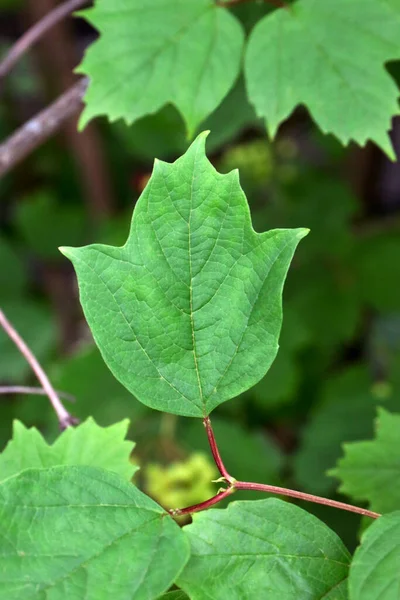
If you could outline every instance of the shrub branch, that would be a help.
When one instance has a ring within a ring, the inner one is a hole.
[[[0,309],[0,325],[30,365],[50,401],[57,416],[59,423],[60,429],[63,430],[70,426],[78,423],[78,420],[67,411],[61,401],[57,393],[54,389],[43,369],[34,355],[27,345],[6,317],[3,311]]]

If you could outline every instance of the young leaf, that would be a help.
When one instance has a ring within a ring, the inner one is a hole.
[[[398,511],[381,517],[372,524],[363,535],[361,545],[357,550],[350,566],[349,579],[349,588],[350,600],[398,600],[400,585],[400,512]]]
[[[2,523],[8,525],[0,531],[0,554],[3,560],[0,575],[1,597],[10,600],[72,599],[77,600],[152,600],[168,590],[188,559],[188,544],[183,533],[173,520],[160,507],[131,484],[122,480],[115,474],[98,469],[71,466],[28,470],[4,481],[0,486],[0,511]]]
[[[147,114],[155,112],[167,103],[173,103],[182,114],[186,123],[189,135],[193,134],[197,127],[220,103],[233,85],[239,73],[244,35],[241,25],[233,15],[210,0],[156,0],[145,4],[140,0],[98,0],[94,8],[82,13],[101,34],[99,39],[90,48],[78,70],[88,75],[90,82],[81,124],[85,125],[94,116],[105,114],[112,120],[123,118],[130,123]]]
[[[353,140],[363,145],[369,139],[375,141],[391,159],[395,158],[388,134],[393,116],[398,114],[398,88],[383,66],[386,61],[399,58],[400,16],[398,0],[300,0],[286,9],[281,9],[263,18],[256,26],[250,36],[245,63],[245,71],[249,96],[255,107],[258,115],[265,118],[270,135],[274,136],[280,123],[289,116],[297,105],[305,104],[312,116],[323,131],[333,133],[344,145]]]
[[[187,416],[204,417],[218,405],[254,385],[267,371],[276,355],[282,318],[281,300],[283,283],[296,246],[307,230],[274,230],[258,235],[252,228],[247,201],[240,187],[237,172],[222,175],[216,172],[205,156],[205,134],[201,134],[185,154],[173,164],[157,161],[151,178],[136,206],[128,239],[122,249],[98,244],[76,249],[66,247],[61,251],[72,260],[78,276],[81,302],[89,325],[106,362],[116,377],[143,403],[160,410]]]
[[[130,455],[135,444],[124,439],[130,422],[126,420],[105,428],[98,426],[93,419],[89,419],[75,428],[67,428],[52,445],[48,445],[36,428],[27,429],[20,421],[14,421],[13,432],[13,437],[5,449],[0,455],[0,481],[31,467],[50,467],[60,465],[83,465],[102,468],[117,473],[123,478],[130,479],[138,468],[130,460]]]
[[[192,524],[184,528],[191,545],[191,556],[177,583],[194,600],[209,598],[216,600],[248,600],[258,598],[271,598],[311,600],[318,598],[333,600],[346,600],[349,553],[334,532],[316,518],[294,505],[274,499],[234,502],[225,510],[218,509],[196,514]]]
[[[340,491],[352,497],[357,501],[368,501],[372,510],[381,513],[385,513],[400,509],[400,415],[391,414],[379,407],[375,440],[359,442],[344,445],[345,455],[338,463],[337,468],[330,471],[331,475],[341,480]]]

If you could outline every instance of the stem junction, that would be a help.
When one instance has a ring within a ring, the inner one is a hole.
[[[238,481],[229,474],[222,460],[217,444],[209,417],[205,417],[203,421],[206,431],[211,451],[216,465],[221,475],[220,481],[225,482],[229,487],[220,489],[216,495],[209,499],[201,503],[181,509],[170,510],[169,513],[173,516],[177,516],[195,513],[205,510],[218,503],[238,490],[252,490],[290,497],[331,507],[352,512],[375,519],[382,515],[369,510],[326,498],[286,488],[264,484],[250,482]]]

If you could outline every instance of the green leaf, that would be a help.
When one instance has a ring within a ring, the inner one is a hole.
[[[341,447],[343,443],[367,438],[373,434],[373,424],[377,405],[383,402],[389,407],[398,406],[398,399],[396,393],[386,399],[380,397],[372,385],[371,379],[366,369],[362,365],[349,368],[327,380],[321,394],[320,402],[315,409],[304,432],[299,450],[294,463],[296,480],[302,488],[316,494],[327,494],[334,488],[334,481],[327,476],[326,471],[333,468],[341,455]]]
[[[4,481],[0,486],[0,513],[2,522],[8,526],[0,531],[0,554],[3,558],[0,573],[0,585],[2,597],[8,600],[41,600],[45,598],[53,600],[110,600],[151,600],[168,590],[188,559],[188,545],[183,533],[173,520],[155,503],[132,485],[122,480],[115,474],[93,468],[68,466],[45,469],[31,469]]]
[[[128,239],[122,249],[98,244],[78,249],[64,248],[63,253],[72,260],[78,276],[81,302],[90,328],[106,362],[116,377],[143,403],[157,409],[186,416],[203,417],[220,404],[254,385],[267,371],[276,356],[282,317],[281,299],[284,280],[296,246],[307,230],[275,230],[257,235],[252,228],[247,202],[239,184],[237,171],[220,176],[205,157],[205,135],[201,134],[185,154],[172,165],[157,161],[151,178],[136,206]]]
[[[232,502],[226,510],[215,509],[195,515],[192,524],[184,528],[191,545],[191,556],[182,574],[177,580],[178,585],[187,592],[192,600],[201,600],[208,598],[215,600],[253,600],[257,598],[289,600],[314,600],[318,598],[333,600],[347,600],[347,580],[349,553],[334,532],[316,518],[294,505],[275,499],[267,499],[251,502]]]
[[[130,423],[127,419],[106,428],[99,427],[93,419],[89,419],[75,428],[67,428],[52,445],[47,444],[39,431],[35,428],[27,429],[20,421],[14,421],[12,439],[0,456],[0,481],[31,467],[49,467],[61,465],[82,465],[98,467],[118,473],[123,478],[130,479],[138,468],[130,460],[130,456],[135,444],[124,439]]]
[[[156,156],[163,159],[178,156],[187,149],[187,140],[182,120],[177,110],[171,105],[167,105],[155,114],[148,115],[135,122],[130,128],[119,122],[113,128],[125,146],[127,151],[142,163],[151,160]],[[212,130],[208,141],[208,147],[211,151],[215,151],[225,144],[239,133],[245,126],[258,124],[254,109],[249,105],[242,78],[240,78],[221,104],[206,120],[202,125],[202,129]]]
[[[109,425],[116,421],[121,420],[128,414],[133,422],[139,415],[144,413],[147,409],[138,402],[132,408],[132,396],[113,376],[105,364],[96,346],[92,345],[81,349],[75,354],[60,361],[51,371],[51,378],[54,385],[57,389],[65,391],[73,395],[78,400],[73,408],[74,415],[82,419],[88,414],[92,415],[98,423],[104,426]]]
[[[299,384],[301,372],[293,354],[286,352],[281,348],[276,359],[265,377],[251,390],[251,394],[258,407],[267,410],[281,405],[293,399]]]
[[[357,501],[368,501],[372,510],[381,513],[385,513],[400,509],[400,415],[391,414],[380,408],[378,412],[378,419],[376,425],[376,440],[359,442],[344,445],[345,456],[338,463],[336,468],[331,470],[329,474],[341,480],[340,491],[352,497]]]
[[[210,0],[167,0],[154,0],[150,5],[137,0],[99,0],[93,9],[81,12],[100,33],[100,37],[88,51],[78,71],[89,76],[90,83],[86,98],[86,107],[81,118],[82,126],[95,116],[105,114],[112,121],[123,117],[129,124],[147,114],[155,112],[167,103],[173,103],[182,114],[186,123],[189,136],[193,135],[197,127],[220,103],[233,85],[239,73],[244,35],[241,25],[233,15]]]
[[[350,567],[349,578],[349,588],[350,600],[398,600],[400,585],[400,511],[379,517],[363,534],[361,546],[357,549]]]
[[[55,345],[56,339],[56,330],[52,315],[47,309],[26,299],[22,301],[12,301],[2,302],[2,310],[40,362],[46,361]],[[18,349],[0,327],[0,380],[10,383],[21,383],[32,373],[31,368]]]
[[[265,17],[258,23],[250,35],[245,62],[245,69],[249,96],[259,116],[264,117],[270,135],[274,136],[280,123],[290,115],[297,105],[304,104],[322,131],[333,133],[344,145],[353,140],[362,145],[369,139],[375,141],[391,159],[396,159],[387,131],[391,128],[391,118],[399,112],[397,86],[383,66],[387,61],[400,58],[398,41],[400,36],[400,6],[398,0],[327,0],[300,0],[287,9],[280,9]]]

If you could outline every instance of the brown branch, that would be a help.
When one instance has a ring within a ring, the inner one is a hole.
[[[63,430],[72,425],[78,423],[78,420],[71,415],[65,408],[62,403],[44,371],[35,356],[15,329],[8,320],[3,312],[0,309],[0,324],[5,332],[14,343],[30,365],[38,379],[42,387],[46,392],[57,416],[59,423],[60,429]]]
[[[82,107],[82,100],[88,84],[87,78],[82,78],[66,92],[59,97],[56,101],[22,126],[3,143],[0,146],[0,177],[9,171],[58,130],[70,117],[78,112]]]
[[[88,2],[85,0],[69,0],[55,8],[43,18],[34,25],[15,43],[0,64],[0,80],[6,76],[14,66],[19,59],[25,54],[30,47],[34,44],[51,28],[61,20]]]
[[[26,394],[29,395],[47,395],[47,392],[42,388],[38,387],[26,386],[15,385],[13,386],[0,386],[0,395]],[[75,397],[67,393],[63,392],[56,391],[57,395],[62,398],[71,402],[75,402]]]
[[[92,122],[81,132],[77,132],[76,117],[67,120],[63,129],[64,138],[67,146],[75,162],[77,174],[80,180],[82,196],[87,204],[91,217],[94,222],[107,218],[113,213],[115,202],[112,183],[107,159],[104,149],[104,143],[97,125]],[[43,36],[38,45],[36,56],[39,63],[40,73],[44,86],[51,97],[55,94],[62,93],[70,88],[76,80],[73,70],[80,60],[71,25],[71,21],[64,20],[59,22]],[[28,8],[33,22],[44,19],[56,9],[58,0],[27,0]]]

